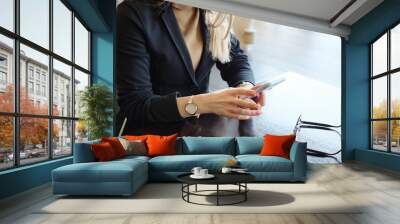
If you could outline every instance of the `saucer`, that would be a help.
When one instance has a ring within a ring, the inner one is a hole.
[[[192,174],[191,176],[190,174],[190,178],[195,179],[210,179],[215,177],[215,176],[211,174],[203,175],[196,175]]]

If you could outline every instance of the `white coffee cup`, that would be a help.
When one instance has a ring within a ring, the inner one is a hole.
[[[225,173],[229,173],[233,170],[231,168],[227,167],[222,167],[222,168],[221,172],[225,174]]]
[[[207,176],[208,174],[208,169],[201,169],[200,172],[200,176]]]
[[[194,167],[195,168],[192,168],[191,172],[195,175],[197,175],[198,176],[202,174],[200,173],[202,169],[202,167]]]

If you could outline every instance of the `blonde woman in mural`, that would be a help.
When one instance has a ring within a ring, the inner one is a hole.
[[[204,114],[214,114],[219,116],[241,120],[248,120],[261,114],[261,108],[264,103],[264,97],[251,89],[254,85],[254,77],[247,56],[240,47],[239,41],[231,32],[232,16],[165,1],[126,0],[118,6],[117,37],[117,56],[116,73],[117,93],[119,109],[117,120],[119,125],[127,118],[124,134],[158,134],[162,135],[176,133],[188,121],[195,121]],[[208,91],[211,68],[215,65],[219,69],[222,78],[229,84],[230,88],[212,92]]]

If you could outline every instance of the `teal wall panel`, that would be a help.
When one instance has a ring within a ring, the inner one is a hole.
[[[370,132],[369,115],[370,111],[369,64],[369,44],[389,28],[400,21],[400,0],[386,0],[372,11],[361,19],[351,27],[351,34],[348,41],[345,42],[345,77],[344,86],[345,100],[344,139],[344,144],[345,150],[343,156],[345,160],[357,160],[374,165],[393,170],[399,170],[400,164],[400,160],[399,156],[386,153],[376,152],[370,150]]]
[[[92,46],[92,80],[94,84],[103,84],[110,88],[115,96],[114,77],[114,67],[115,61],[114,46],[115,32],[116,5],[115,0],[111,0],[105,1],[98,0],[96,3],[98,9],[103,16],[105,22],[110,29],[108,32],[93,32],[91,40]],[[110,127],[109,131],[112,135],[114,132],[114,124]],[[114,120],[115,114],[115,112],[113,116],[113,122]],[[115,105],[115,99],[114,102]]]
[[[369,54],[367,45],[351,44],[346,44],[345,52],[346,56],[346,71],[345,84],[344,88],[346,89],[345,110],[344,132],[345,136],[345,150],[342,157],[346,160],[350,160],[354,159],[354,148],[367,148],[369,144],[369,74],[368,66],[369,62],[368,56]]]
[[[373,150],[357,149],[355,151],[355,160],[366,163],[370,165],[384,168],[399,172],[400,172],[400,155],[399,155],[383,152]]]
[[[110,32],[111,30],[98,6],[99,2],[99,0],[65,0],[82,19],[89,28],[94,32]],[[107,2],[111,1],[115,2],[115,0],[102,0],[102,2]],[[114,7],[115,9],[115,3],[114,5],[113,9]]]
[[[72,163],[72,157],[57,160],[49,161],[43,163],[31,165],[10,170],[0,172],[0,199],[11,196],[15,194],[23,192],[35,187],[42,185],[51,181],[51,171],[56,168],[62,166],[67,165]]]
[[[93,83],[100,83],[105,85],[113,89],[114,77],[113,73],[114,69],[114,57],[113,53],[114,49],[113,42],[113,33],[94,33],[92,36],[92,65],[93,79]]]

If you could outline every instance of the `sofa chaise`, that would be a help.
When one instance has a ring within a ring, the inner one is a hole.
[[[176,177],[181,174],[190,172],[193,167],[199,166],[208,169],[212,172],[217,172],[231,160],[236,160],[242,168],[247,168],[250,173],[254,175],[257,182],[305,182],[306,178],[307,159],[306,154],[306,143],[294,142],[291,148],[290,159],[273,156],[258,156],[263,145],[263,137],[182,137],[177,139],[176,146],[177,155],[159,156],[151,158],[146,156],[128,156],[121,159],[105,162],[96,162],[90,146],[100,141],[94,141],[76,144],[72,164],[60,167],[52,171],[52,185],[54,194],[81,195],[132,195],[142,186],[149,181],[154,182],[176,181]]]

